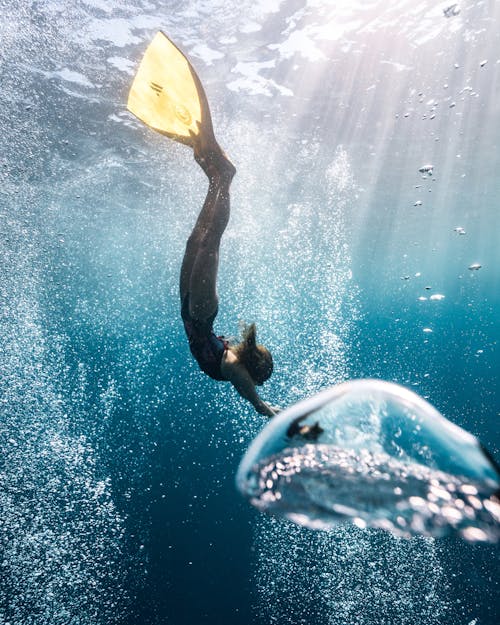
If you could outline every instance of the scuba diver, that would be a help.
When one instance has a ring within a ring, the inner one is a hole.
[[[269,378],[273,370],[273,361],[270,353],[263,345],[257,344],[255,323],[244,328],[241,342],[234,345],[214,333],[213,324],[218,312],[218,299],[216,286],[220,242],[230,216],[230,185],[236,170],[215,139],[210,112],[206,96],[198,76],[185,56],[163,33],[159,32],[146,51],[131,88],[127,105],[129,111],[154,130],[193,148],[194,158],[208,177],[209,184],[206,198],[187,243],[180,274],[181,315],[191,351],[201,370],[215,380],[229,381],[243,398],[249,401],[260,414],[272,417],[280,410],[261,400],[256,388]]]

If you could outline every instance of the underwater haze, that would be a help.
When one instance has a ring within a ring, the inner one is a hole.
[[[178,278],[184,247],[206,193],[207,182],[188,149],[147,129],[126,111],[127,94],[140,59],[157,30],[163,30],[191,59],[207,91],[217,138],[238,169],[232,189],[232,215],[220,249],[218,333],[236,336],[240,320],[256,322],[260,339],[272,350],[276,371],[262,389],[264,399],[284,407],[344,380],[369,377],[397,382],[426,398],[448,419],[476,435],[499,461],[500,213],[500,2],[489,0],[441,3],[433,0],[216,0],[56,1],[0,0],[0,406],[0,625],[286,625],[497,625],[500,620],[500,547],[451,539],[397,538],[389,533],[346,525],[329,532],[316,532],[256,512],[235,491],[235,473],[242,455],[266,422],[231,388],[203,375],[190,355],[179,313]]]

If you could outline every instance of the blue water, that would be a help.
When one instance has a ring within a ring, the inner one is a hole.
[[[318,534],[258,514],[236,495],[234,477],[241,455],[265,422],[231,390],[201,375],[190,355],[179,318],[176,284],[185,242],[204,198],[206,182],[187,149],[152,133],[131,118],[124,108],[134,69],[150,38],[160,27],[190,55],[205,84],[219,140],[238,167],[232,193],[233,213],[221,249],[219,331],[236,335],[239,320],[256,321],[260,337],[273,351],[277,371],[263,389],[264,398],[283,407],[337,382],[356,377],[378,377],[404,384],[430,400],[446,417],[478,436],[499,460],[499,231],[499,3],[463,1],[459,16],[444,18],[441,3],[406,1],[329,2],[325,0],[257,2],[136,2],[131,6],[99,0],[62,4],[0,1],[0,126],[3,139],[0,160],[0,346],[1,403],[0,528],[0,624],[16,624],[299,624],[497,624],[500,615],[499,548],[444,540],[399,540],[387,534],[345,527],[332,534]],[[435,176],[422,179],[419,167],[433,163]],[[418,301],[437,292],[446,299]]]

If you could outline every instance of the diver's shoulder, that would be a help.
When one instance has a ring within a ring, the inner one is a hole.
[[[242,366],[240,362],[236,353],[230,347],[225,350],[222,359],[221,366],[228,367],[232,369],[236,367],[240,367]]]

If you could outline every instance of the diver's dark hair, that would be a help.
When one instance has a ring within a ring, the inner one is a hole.
[[[273,369],[273,360],[270,352],[262,345],[256,344],[256,325],[253,323],[244,327],[242,334],[242,341],[233,348],[239,360],[245,367],[256,384],[261,384],[271,376]]]

